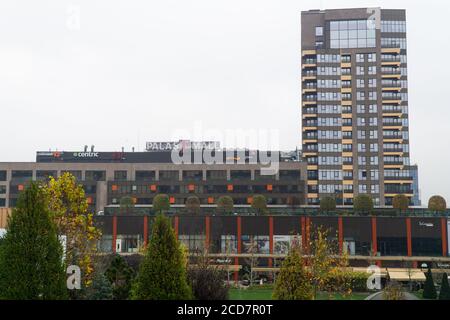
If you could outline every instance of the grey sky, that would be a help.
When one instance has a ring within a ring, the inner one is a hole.
[[[0,161],[34,161],[36,149],[80,150],[84,144],[95,144],[98,150],[119,150],[121,146],[143,148],[145,140],[170,140],[177,129],[193,130],[194,121],[201,121],[204,129],[263,128],[279,129],[280,147],[287,150],[300,146],[300,14],[301,10],[349,7],[407,8],[408,32],[411,159],[419,164],[422,199],[426,201],[431,194],[443,194],[450,203],[450,149],[450,107],[436,102],[448,89],[448,69],[446,60],[450,47],[447,24],[450,14],[450,2],[442,0],[414,1],[324,1],[312,0],[282,1],[254,0],[120,1],[102,0],[70,1],[60,0],[44,1],[7,0],[0,2]],[[77,29],[77,11],[80,23]]]

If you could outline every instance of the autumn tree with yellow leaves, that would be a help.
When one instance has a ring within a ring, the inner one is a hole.
[[[76,265],[80,267],[82,274],[82,282],[86,288],[91,285],[94,269],[93,259],[97,249],[97,243],[101,236],[101,231],[94,226],[93,213],[89,212],[89,205],[82,185],[77,184],[75,177],[69,173],[64,173],[57,179],[51,178],[43,190],[48,198],[49,208],[55,222],[57,229],[59,235],[66,237],[66,244],[65,253],[66,265]]]

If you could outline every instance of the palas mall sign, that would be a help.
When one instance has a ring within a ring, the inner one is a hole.
[[[193,142],[189,140],[181,140],[177,142],[146,142],[146,151],[152,152],[153,151],[164,151],[183,150],[187,149],[196,150],[216,150],[220,149],[220,142],[215,141],[211,141]]]

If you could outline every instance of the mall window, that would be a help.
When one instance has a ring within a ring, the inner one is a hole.
[[[251,179],[251,171],[249,170],[231,170],[231,179]]]
[[[203,252],[206,239],[206,235],[194,235],[190,234],[192,235],[179,235],[179,241],[184,244],[189,251],[190,252]]]
[[[160,171],[159,172],[159,180],[162,181],[179,181],[179,171],[171,170],[162,170]]]
[[[237,253],[237,239],[235,235],[221,235],[220,243],[221,253]]]
[[[155,179],[155,171],[136,171],[136,181],[154,181]]]
[[[82,172],[81,170],[77,170],[73,171],[68,170],[66,171],[61,171],[61,175],[66,174],[64,173],[68,173],[70,174],[76,178],[76,180],[81,181],[82,179]]]
[[[200,170],[184,170],[183,173],[183,180],[199,181],[203,180],[203,172]]]
[[[0,171],[0,181],[6,181],[7,179],[7,172],[5,171]]]
[[[98,249],[99,251],[104,253],[108,253],[112,252],[112,242],[113,240],[112,235],[102,235],[101,239],[98,242]]]
[[[127,179],[127,171],[122,170],[120,171],[114,171],[114,180],[117,181],[126,181]]]
[[[213,179],[222,180],[226,180],[227,178],[227,171],[225,170],[208,170],[207,173],[207,177],[208,181],[210,179],[215,180]]]
[[[270,252],[270,237],[265,235],[243,235],[241,239],[242,239],[242,245],[243,249],[242,249],[244,253],[248,253],[269,254]]]
[[[90,181],[105,181],[106,179],[106,171],[99,171],[87,170],[85,173],[85,180]]]
[[[0,194],[6,194],[6,186],[2,185],[0,185]]]
[[[51,177],[56,178],[57,178],[57,171],[50,171],[42,170],[38,170],[36,173],[36,179],[39,181],[46,181],[50,180]]]
[[[6,207],[6,199],[2,198],[0,198],[0,207]]]
[[[13,170],[12,173],[12,179],[15,180],[20,180],[22,181],[27,180],[31,180],[33,176],[33,172],[30,170]]]
[[[121,253],[138,253],[140,246],[141,248],[142,240],[142,236],[140,235],[117,235],[116,244],[116,252]]]

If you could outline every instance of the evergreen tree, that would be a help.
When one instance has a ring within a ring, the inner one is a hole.
[[[437,298],[437,294],[433,279],[431,269],[428,269],[427,273],[425,274],[426,276],[426,280],[424,285],[423,298],[426,299],[435,299]]]
[[[314,290],[311,281],[311,276],[306,269],[305,262],[302,256],[300,248],[298,246],[294,246],[282,264],[279,275],[276,279],[275,286],[273,294],[273,298],[277,300],[314,300]]]
[[[181,249],[180,244],[176,238],[169,219],[162,215],[158,215],[154,223],[153,227],[151,240],[146,250],[145,256],[140,266],[139,271],[132,288],[132,298],[136,300],[179,300],[190,299],[192,296],[192,291],[188,284],[186,268],[186,262]]]
[[[439,300],[450,300],[450,290],[447,273],[443,273],[442,279],[440,292],[439,295]]]
[[[131,287],[132,280],[134,275],[134,271],[132,269],[125,260],[120,255],[116,254],[111,262],[110,267],[106,270],[105,274],[112,286],[113,300],[125,300],[129,299]]]
[[[0,298],[5,299],[30,300],[51,300],[67,298],[66,277],[63,261],[63,250],[56,231],[56,227],[50,216],[47,199],[42,190],[41,186],[36,183],[32,183],[20,196],[16,207],[8,220],[7,232],[3,240],[0,252]]]
[[[87,293],[86,294],[86,300],[113,300],[113,289],[110,282],[104,274],[100,272],[96,272],[94,276],[92,285],[86,288]]]

